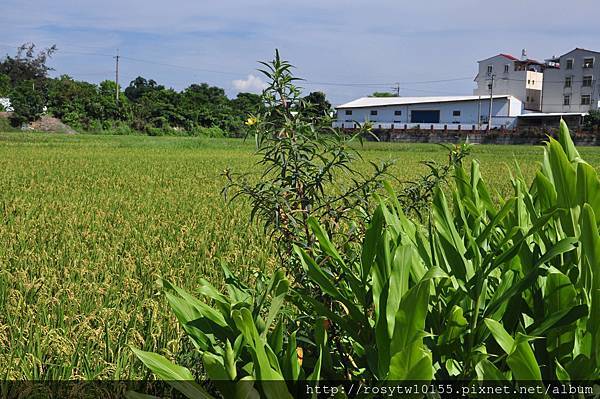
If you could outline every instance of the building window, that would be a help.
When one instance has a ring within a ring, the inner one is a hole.
[[[526,98],[526,102],[530,102],[530,98],[528,95]]]
[[[569,77],[565,77],[565,81],[564,86],[566,88],[570,88],[572,84],[572,77],[568,76]]]
[[[570,105],[570,101],[571,97],[570,95],[564,95],[563,100],[563,105],[567,106]]]
[[[490,76],[492,75],[493,71],[493,67],[492,65],[488,65],[487,68],[487,75]]]
[[[532,85],[535,85],[535,80],[532,80]]]
[[[507,64],[505,65],[504,66],[504,73],[508,73],[509,71],[510,66]]]
[[[528,80],[527,83],[530,84],[531,84],[531,80]]]
[[[378,113],[378,111],[376,110],[371,110],[370,113],[371,116],[376,116]]]
[[[582,86],[585,87],[591,87],[592,85],[592,76],[584,76],[582,82]]]
[[[573,64],[574,60],[572,59],[567,59],[566,62],[566,69],[569,70],[573,69]]]
[[[583,68],[593,68],[594,62],[594,58],[584,58],[583,64]]]
[[[453,117],[460,117],[461,115],[461,111],[459,110],[454,110],[453,113]]]
[[[345,110],[345,114],[348,115],[352,115],[352,110]]]
[[[581,105],[590,105],[591,103],[591,96],[589,95],[582,95],[581,98]]]
[[[394,115],[397,116],[398,116],[402,115],[402,111],[400,110],[396,110],[395,112],[394,110]]]
[[[403,123],[399,120],[394,120],[394,123]]]

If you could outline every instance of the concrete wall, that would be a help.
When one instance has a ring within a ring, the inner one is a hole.
[[[542,112],[587,112],[592,109],[598,109],[600,98],[600,85],[598,77],[600,77],[600,53],[579,49],[577,49],[560,56],[560,69],[552,68],[545,69],[544,77],[542,107]],[[583,64],[584,58],[594,58],[594,68],[583,68]],[[591,105],[581,105],[581,95],[591,95]],[[583,76],[592,76],[592,83],[591,87],[583,87]],[[570,95],[570,105],[564,105],[564,95]],[[565,82],[567,77],[571,77],[571,87],[565,87]],[[573,60],[573,65],[572,69],[567,69],[567,60]]]
[[[536,130],[528,131],[516,132],[508,130],[494,130],[490,132],[482,131],[445,131],[447,132],[420,130],[410,130],[406,131],[398,130],[374,130],[373,133],[378,137],[380,141],[405,142],[411,143],[418,142],[441,143],[460,143],[468,140],[470,143],[493,144],[500,144],[504,145],[511,144],[520,145],[524,144],[537,145],[544,143],[548,140],[548,134],[556,138],[558,135],[558,129],[548,129],[543,131]],[[600,133],[582,133],[580,134],[572,134],[572,138],[577,146],[582,146],[600,145]]]
[[[489,105],[489,98],[482,98],[481,100],[469,101],[443,102],[424,104],[414,104],[394,106],[367,107],[350,109],[351,115],[346,114],[346,109],[337,109],[337,124],[345,123],[370,121],[374,123],[395,124],[411,124],[410,112],[414,110],[440,110],[440,124],[462,124],[469,125],[478,124],[478,115],[480,115],[482,124],[488,121]],[[521,114],[522,104],[517,98],[497,98],[493,100],[492,120],[495,125],[509,125],[515,117]],[[453,116],[454,111],[460,111],[460,116]],[[377,115],[371,115],[371,111],[377,111]],[[401,115],[396,115],[395,111],[399,111]]]

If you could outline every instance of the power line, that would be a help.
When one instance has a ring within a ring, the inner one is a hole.
[[[428,84],[467,80],[471,80],[473,77],[459,77],[457,78],[452,78],[433,80],[374,83],[337,82],[326,82],[303,80],[301,84],[314,86],[319,85],[328,86],[351,87],[366,87],[377,88],[401,85]],[[198,72],[212,73],[235,76],[237,77],[245,75],[245,73],[222,70],[207,69],[160,62],[121,55],[120,59],[149,64],[169,67],[183,69]],[[113,54],[96,53],[59,49],[59,53],[95,56],[116,58]],[[0,43],[1,46],[18,48],[21,46],[16,46]]]
[[[323,82],[307,80],[304,84],[314,85],[335,86],[342,86],[357,87],[361,86],[372,87],[386,87],[400,85],[425,84],[438,83],[458,81],[467,80],[472,80],[472,77],[458,77],[460,78],[441,79],[437,80],[415,81],[392,82],[380,83],[354,83],[332,82]]]
[[[301,84],[309,86],[326,86],[349,87],[359,87],[380,88],[393,86],[396,93],[399,94],[399,85],[407,86],[414,85],[442,83],[469,80],[473,77],[457,77],[455,78],[450,78],[430,80],[414,81],[386,82],[373,82],[369,83],[365,82],[327,82],[321,81],[303,80]],[[186,66],[149,60],[126,56],[119,56],[120,59],[125,59],[130,61],[162,66],[187,70],[196,72],[213,73],[239,77],[245,75],[246,73]],[[110,54],[59,49],[59,53],[91,56],[108,57],[115,58],[115,56]],[[524,82],[528,79],[500,78],[495,81],[513,81]],[[543,80],[543,84],[564,84],[564,81],[555,81]],[[4,43],[0,43],[1,47],[17,48],[22,47]],[[571,83],[581,83],[585,80],[571,80]],[[420,90],[412,88],[409,90],[427,92],[426,90]],[[429,92],[443,93],[443,92],[435,90],[430,90]],[[72,45],[71,47],[92,48]],[[83,73],[79,75],[86,75]]]
[[[122,59],[126,59],[131,61],[144,63],[177,68],[190,70],[191,71],[213,73],[230,75],[239,77],[245,73],[237,72],[232,72],[220,70],[215,70],[185,66],[173,64],[157,62],[149,60],[140,59],[126,56],[121,56]]]

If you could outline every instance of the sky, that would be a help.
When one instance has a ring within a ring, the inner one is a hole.
[[[120,84],[125,85],[139,75],[180,91],[191,84],[204,82],[222,87],[231,98],[241,91],[260,92],[265,83],[256,62],[273,59],[275,48],[296,67],[295,74],[305,79],[300,85],[305,92],[324,91],[333,104],[340,104],[377,91],[390,91],[398,81],[401,95],[414,96],[472,94],[478,61],[502,52],[520,56],[522,48],[527,49],[528,57],[542,60],[580,47],[600,51],[600,2],[596,0],[547,0],[543,1],[505,0],[498,2],[467,0],[392,1],[388,0],[357,1],[353,0],[270,0],[236,1],[172,0],[167,1],[85,0],[0,0],[0,55],[14,54],[18,45],[30,41],[42,48],[57,44],[58,51],[50,62],[55,75],[68,74],[76,79],[96,82],[114,78],[115,61],[113,57],[118,49],[120,56]]]

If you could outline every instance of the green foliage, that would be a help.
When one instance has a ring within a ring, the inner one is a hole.
[[[333,111],[332,106],[327,100],[325,93],[321,92],[312,92],[305,96],[300,103],[300,108],[302,108],[302,112],[309,117],[316,118],[330,117],[331,112]]]
[[[47,88],[48,72],[53,70],[45,64],[56,50],[55,46],[36,52],[36,46],[32,43],[26,43],[18,48],[15,57],[7,56],[0,61],[0,96],[6,96],[10,98],[14,112],[11,117],[11,123],[15,126],[19,126],[25,123],[33,121],[39,118],[43,112],[47,96]]]
[[[161,91],[165,89],[165,87],[157,84],[157,82],[152,79],[147,80],[139,75],[138,77],[131,81],[128,87],[124,91],[125,96],[132,102],[136,102],[147,93],[155,91]]]
[[[393,93],[387,92],[373,92],[370,97],[393,97],[397,96]]]
[[[191,338],[218,337],[220,352],[198,343],[200,353],[217,352],[220,358],[202,357],[210,379],[215,381],[238,380],[247,374],[236,374],[241,369],[257,380],[285,378],[288,391],[293,395],[295,379],[284,371],[291,352],[285,346],[305,342],[302,364],[292,362],[299,374],[319,378],[375,381],[396,380],[420,380],[425,382],[437,379],[527,381],[595,381],[600,374],[600,324],[598,320],[600,301],[600,236],[597,228],[600,214],[600,180],[595,169],[582,160],[563,121],[558,141],[550,138],[544,150],[543,162],[531,185],[527,185],[518,167],[512,180],[513,194],[495,203],[474,159],[469,174],[459,163],[455,164],[455,186],[450,190],[451,204],[440,189],[436,189],[427,223],[409,220],[390,185],[371,217],[358,252],[351,246],[337,247],[319,221],[311,216],[307,223],[316,240],[309,248],[293,247],[307,278],[289,284],[280,270],[265,289],[259,286],[252,295],[228,289],[228,296],[201,284],[202,303],[178,291],[181,301],[169,303]],[[248,364],[232,342],[250,345],[252,368]],[[258,311],[255,298],[271,298],[277,309]],[[225,319],[232,302],[241,300],[234,306],[241,313]],[[319,287],[312,295],[306,295],[305,282]],[[211,302],[219,309],[220,315],[207,313]],[[261,392],[267,397],[283,397],[284,393]],[[194,321],[200,317],[212,320],[209,324]],[[283,296],[295,306],[288,311]],[[280,321],[273,325],[281,305]],[[185,310],[190,307],[201,309],[196,313]],[[283,282],[285,289],[274,288]],[[240,283],[229,277],[234,286]]]
[[[26,43],[18,48],[15,57],[7,56],[2,60],[0,60],[0,74],[8,77],[12,88],[19,86],[21,82],[28,81],[34,82],[38,89],[42,90],[45,86],[48,74],[52,69],[46,65],[47,61],[57,50],[55,45],[37,52],[35,44],[31,43]]]
[[[588,113],[589,114],[584,117],[584,123],[586,128],[591,129],[600,127],[600,110],[591,109]]]
[[[8,118],[0,117],[0,132],[10,132],[17,131],[17,129],[13,126],[11,124],[9,119]]]
[[[101,107],[98,93],[97,86],[89,83],[76,81],[66,75],[64,75],[56,79],[49,80],[48,85],[48,111],[68,125],[75,128],[91,129],[93,121],[100,119]]]
[[[181,125],[183,120],[181,115],[177,106],[179,100],[178,95],[174,90],[161,88],[147,91],[132,104],[132,110],[133,118],[132,125],[136,130],[147,132],[151,135],[152,129],[159,130],[167,130]]]
[[[11,104],[14,111],[11,116],[11,123],[15,126],[19,126],[23,124],[37,120],[43,113],[45,100],[44,96],[40,89],[35,89],[35,81],[31,80],[26,80],[18,83],[13,89],[10,96]]]
[[[193,129],[190,133],[190,135],[195,136],[200,136],[210,138],[222,138],[226,137],[226,133],[220,128],[216,126],[212,126],[214,127],[197,127]]]
[[[128,131],[134,133],[142,132],[151,135],[198,135],[202,129],[216,127],[230,136],[239,137],[246,134],[244,123],[249,114],[260,112],[262,105],[260,96],[249,93],[239,93],[235,99],[228,99],[223,89],[205,84],[193,84],[180,92],[159,84],[153,80],[138,76],[117,96],[116,83],[112,81],[104,81],[97,85],[85,82],[76,81],[65,75],[55,79],[48,78],[48,72],[52,69],[46,65],[47,61],[57,50],[55,46],[36,53],[35,45],[27,44],[20,47],[14,57],[7,56],[0,61],[0,96],[8,96],[27,82],[33,82],[33,86],[43,98],[43,105],[48,106],[48,112],[74,128],[95,133],[101,131],[112,133],[118,130],[122,134]],[[37,113],[33,112],[38,100],[37,95],[15,118],[15,124],[30,120]],[[221,137],[216,130],[208,130],[206,135]],[[123,129],[123,122],[128,125],[130,129]]]
[[[0,97],[8,97],[10,93],[11,89],[10,79],[8,75],[1,73],[0,74]]]
[[[331,121],[328,115],[316,116],[314,108],[303,99],[299,88],[294,84],[298,79],[293,76],[291,63],[281,59],[277,50],[274,61],[261,64],[266,68],[261,71],[271,83],[263,92],[264,111],[247,119],[247,124],[254,134],[259,162],[264,171],[256,183],[249,181],[246,175],[234,175],[226,170],[229,183],[224,192],[233,191],[232,197],[242,196],[250,199],[252,206],[252,218],[257,218],[264,224],[265,230],[281,244],[282,253],[290,253],[293,244],[308,246],[315,240],[308,226],[309,216],[316,216],[330,234],[335,231],[342,232],[349,227],[346,223],[350,214],[364,211],[366,197],[379,186],[381,177],[385,174],[389,164],[373,165],[374,173],[365,176],[352,167],[352,162],[358,159],[358,155],[349,144],[369,130],[361,128],[355,136],[346,135],[342,130],[331,128]],[[345,174],[352,183],[346,186],[333,184]]]
[[[459,145],[449,146],[441,144],[448,152],[446,163],[441,164],[432,160],[420,162],[427,167],[428,173],[421,175],[417,180],[408,182],[398,194],[398,199],[403,210],[407,214],[414,214],[421,219],[428,210],[432,198],[436,190],[446,182],[456,166],[460,166],[462,162],[471,152],[471,145],[464,143]]]
[[[222,295],[208,280],[201,279],[199,290],[205,301],[199,301],[183,290],[165,281],[161,281],[168,301],[176,316],[201,356],[207,376],[212,379],[225,397],[245,397],[249,392],[260,397],[275,398],[291,397],[287,392],[288,388],[283,380],[289,376],[292,382],[306,377],[299,367],[296,342],[293,338],[284,343],[283,338],[284,333],[280,310],[289,288],[289,282],[282,271],[276,271],[268,282],[261,276],[253,289],[243,283],[223,266],[228,296]],[[137,356],[160,378],[170,382],[180,380],[193,380],[192,373],[187,369],[173,364],[158,355],[133,349]],[[187,389],[194,388],[197,392],[202,388],[186,385],[185,390],[173,386],[189,397]],[[264,386],[260,381],[269,381]],[[227,381],[236,381],[233,385]],[[272,382],[281,381],[280,385]]]

